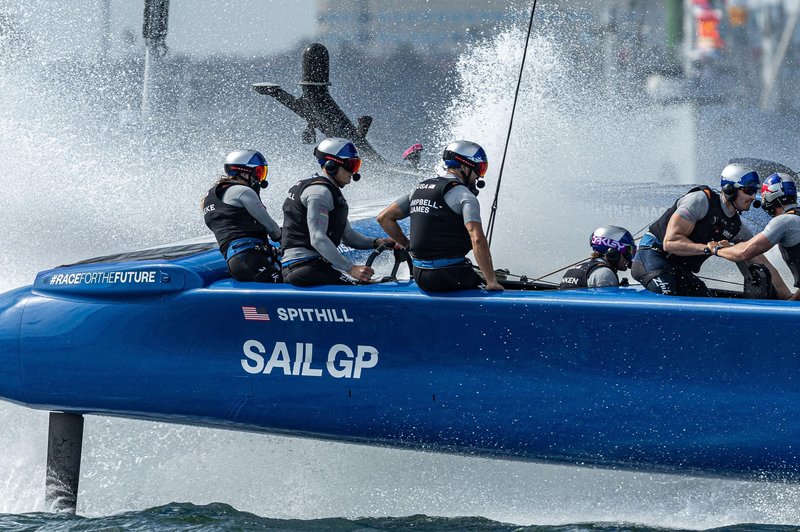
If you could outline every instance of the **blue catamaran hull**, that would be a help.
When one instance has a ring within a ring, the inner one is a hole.
[[[411,281],[370,286],[302,288],[238,282],[224,278],[224,262],[214,250],[172,259],[87,263],[41,272],[33,285],[0,296],[0,397],[38,409],[101,414],[517,459],[748,478],[800,479],[800,393],[800,361],[793,347],[792,333],[800,322],[800,307],[787,302],[662,297],[635,289],[548,291],[465,292],[435,296],[421,293]]]

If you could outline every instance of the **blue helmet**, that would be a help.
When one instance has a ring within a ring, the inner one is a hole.
[[[738,190],[742,189],[747,195],[754,195],[758,192],[760,185],[760,179],[758,173],[751,168],[737,163],[733,163],[726,166],[722,171],[720,181],[721,190],[729,201],[734,201]]]
[[[612,261],[616,260],[615,255],[621,255],[626,258],[628,262],[632,262],[637,250],[634,239],[630,232],[621,227],[607,225],[598,228],[592,234],[590,240],[590,244],[593,250],[604,255]]]
[[[774,217],[776,207],[784,207],[797,206],[797,187],[795,182],[789,174],[781,173],[774,173],[765,179],[761,187],[762,208],[770,215]]]
[[[488,168],[488,158],[484,149],[476,143],[470,141],[461,140],[450,143],[445,149],[442,156],[445,168],[456,168],[463,165],[474,170],[480,177],[484,177]]]
[[[314,151],[314,155],[317,159],[320,165],[324,164],[326,160],[326,155],[333,156],[340,159],[357,158],[359,157],[357,149],[353,143],[345,138],[324,138],[317,146]]]
[[[313,153],[319,164],[331,173],[335,173],[340,165],[348,171],[352,173],[356,172],[360,169],[361,161],[356,146],[349,140],[342,138],[326,138],[318,144]]]
[[[237,150],[228,154],[225,160],[224,166],[224,170],[227,175],[233,177],[241,177],[249,180],[251,186],[255,187],[266,188],[267,185],[268,163],[265,157],[259,152],[255,150]]]

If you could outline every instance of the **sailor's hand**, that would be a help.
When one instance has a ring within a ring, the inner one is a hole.
[[[354,265],[348,270],[348,274],[357,280],[364,282],[369,281],[374,274],[374,270],[370,267],[366,266],[360,266]]]
[[[505,288],[496,281],[490,281],[492,282],[487,282],[486,285],[485,289],[491,291],[503,291],[504,289]]]
[[[734,245],[729,241],[727,240],[722,240],[717,243],[720,247],[730,247]]]
[[[394,241],[390,238],[377,238],[374,242],[374,248],[377,248],[383,245],[390,249],[401,249],[401,247]]]

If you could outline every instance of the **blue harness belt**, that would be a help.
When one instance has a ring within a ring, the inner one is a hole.
[[[241,238],[243,239],[238,239],[231,242],[227,250],[225,258],[229,260],[240,253],[253,249],[260,246],[264,246],[265,244],[262,240],[255,238]]]
[[[465,257],[459,257],[457,258],[450,258],[427,260],[413,259],[412,262],[415,267],[423,269],[430,269],[441,268],[462,263],[466,265],[467,261]]]

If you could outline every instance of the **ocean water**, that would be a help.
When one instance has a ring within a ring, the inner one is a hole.
[[[47,414],[0,401],[0,529],[7,530],[288,530],[685,530],[795,530],[800,522],[800,488],[791,484],[686,477],[491,460],[93,416],[87,416],[77,517],[45,513],[44,490]],[[0,225],[4,230],[4,253],[0,257],[0,291],[30,283],[37,271],[70,261],[205,235],[198,204],[227,151],[244,145],[262,148],[269,158],[271,185],[264,198],[270,212],[277,213],[288,184],[309,171],[309,147],[297,143],[301,124],[245,87],[253,75],[231,61],[231,74],[246,80],[243,87],[210,100],[221,110],[214,120],[185,104],[179,117],[156,116],[140,122],[136,119],[134,93],[140,64],[133,61],[104,66],[65,55],[54,62],[32,50],[23,56],[3,63],[0,78],[0,182],[6,192],[0,198]],[[598,225],[617,222],[635,232],[665,208],[664,192],[692,181],[707,181],[686,153],[695,153],[698,123],[694,109],[656,107],[625,93],[609,94],[592,83],[594,56],[588,50],[579,62],[564,50],[558,35],[568,22],[553,16],[537,24],[523,80],[516,124],[505,165],[493,251],[497,265],[534,276],[584,257],[589,232]],[[488,185],[480,197],[487,216],[496,183],[524,35],[511,26],[466,49],[450,73],[457,83],[443,100],[427,102],[431,131],[427,163],[446,139],[462,137],[481,141],[491,155]],[[365,167],[363,181],[346,189],[354,206],[384,205],[411,187],[412,180],[390,179]],[[396,151],[418,132],[380,122],[380,107],[371,133],[377,146]],[[581,217],[566,221],[561,213],[575,210]],[[350,94],[348,106],[357,107],[358,96]],[[768,149],[747,155],[770,156]],[[723,152],[706,156],[724,160]]]
[[[0,526],[4,530],[131,530],[152,531],[171,530],[220,531],[240,530],[245,531],[273,530],[288,531],[317,531],[360,532],[400,530],[412,530],[426,532],[472,531],[479,532],[657,532],[682,529],[657,528],[628,523],[581,523],[553,526],[532,525],[523,526],[500,522],[478,517],[435,517],[419,515],[398,518],[386,517],[367,517],[354,519],[338,518],[327,518],[310,520],[296,519],[272,519],[237,510],[229,505],[218,503],[200,506],[189,503],[174,503],[136,512],[127,512],[107,517],[87,518],[76,516],[41,514],[32,514],[12,516],[0,516]],[[722,532],[784,532],[796,531],[798,527],[754,524],[741,524],[707,529]]]

